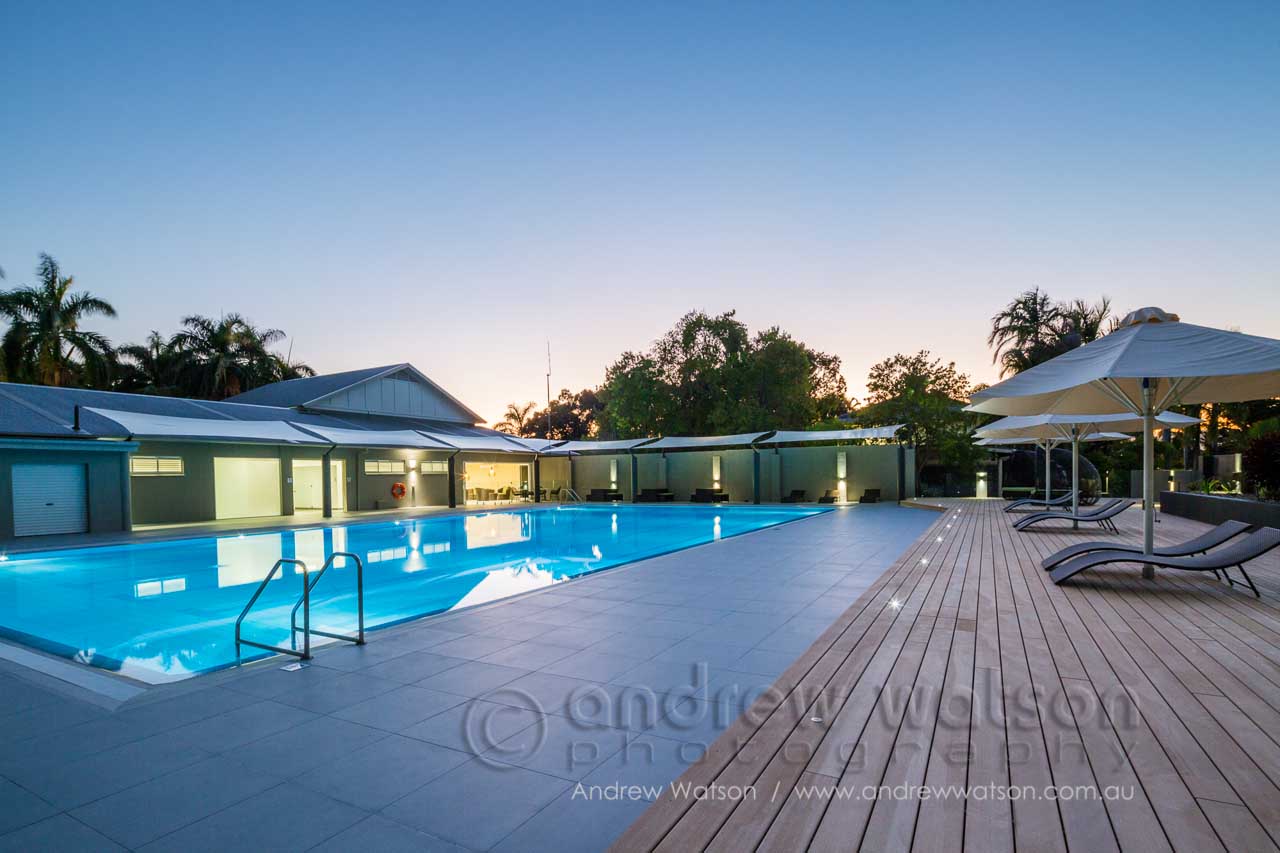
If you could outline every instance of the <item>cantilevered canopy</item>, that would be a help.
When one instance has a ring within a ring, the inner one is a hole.
[[[425,437],[445,444],[450,448],[459,450],[512,453],[534,453],[533,449],[519,443],[519,439],[509,438],[497,435],[449,434],[419,430],[418,432]]]
[[[292,424],[295,428],[315,435],[333,444],[343,446],[378,448],[395,448],[441,450],[454,450],[453,446],[413,430],[361,430],[303,424]]]
[[[332,442],[300,430],[283,421],[243,421],[212,418],[191,418],[149,414],[87,407],[83,410],[117,423],[133,438],[165,440],[221,441],[280,443],[304,445],[326,445]]]
[[[569,453],[612,452],[626,452],[641,446],[646,446],[654,440],[650,438],[641,438],[639,439],[630,439],[595,441],[582,441],[576,440],[568,441],[558,445],[557,449]]]
[[[532,450],[544,455],[554,455],[556,448],[565,443],[565,440],[552,440],[540,438],[522,437],[513,437],[514,440]]]
[[[1140,433],[1144,427],[1143,419],[1135,414],[1085,415],[1044,414],[1031,416],[1013,416],[1002,418],[975,431],[974,436],[980,438],[1055,438],[1070,441],[1075,428],[1081,440],[1086,440],[1089,435],[1106,431],[1113,433]],[[1163,428],[1182,429],[1199,424],[1197,418],[1166,411],[1155,415],[1156,426]]]
[[[753,433],[716,436],[676,437],[664,437],[645,446],[645,450],[666,450],[689,449],[716,447],[748,447],[758,439],[770,433],[766,432],[755,432]]]
[[[808,442],[826,442],[851,440],[892,439],[904,424],[886,426],[840,430],[812,431],[779,431],[754,443],[761,445],[767,445]]]

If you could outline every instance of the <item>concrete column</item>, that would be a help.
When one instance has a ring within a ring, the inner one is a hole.
[[[532,483],[533,499],[535,503],[540,502],[541,483],[540,456],[535,456],[532,465]]]
[[[332,518],[331,456],[332,452],[332,448],[325,452],[322,458],[322,516],[325,518]]]

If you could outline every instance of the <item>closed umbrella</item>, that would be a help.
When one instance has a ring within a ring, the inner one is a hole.
[[[975,431],[974,436],[980,438],[1052,438],[1062,442],[1071,441],[1073,450],[1072,471],[1072,506],[1073,516],[1078,511],[1079,453],[1079,442],[1107,430],[1116,433],[1140,432],[1144,427],[1143,419],[1133,414],[1045,414],[1029,416],[1011,416],[1000,419]],[[1162,427],[1179,429],[1198,424],[1199,419],[1165,410],[1156,416],[1156,423]],[[1049,485],[1046,480],[1046,500],[1049,500]],[[1046,471],[1048,471],[1048,452],[1046,448]],[[1078,528],[1078,522],[1073,522],[1073,527]]]
[[[1180,322],[1178,316],[1156,308],[1141,308],[1125,317],[1116,331],[972,395],[970,410],[1007,415],[1123,413],[1143,417],[1144,553],[1151,555],[1154,543],[1154,433],[1157,413],[1173,405],[1253,400],[1280,396],[1280,341]],[[1150,566],[1143,573],[1152,577]]]

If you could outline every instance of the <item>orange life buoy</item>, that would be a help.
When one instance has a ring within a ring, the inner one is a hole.
[[[398,500],[404,498],[407,493],[407,489],[404,483],[400,482],[395,482],[391,488],[391,495]]]

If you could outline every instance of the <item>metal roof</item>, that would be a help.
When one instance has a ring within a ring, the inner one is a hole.
[[[665,437],[645,446],[645,450],[692,449],[714,447],[748,447],[764,436],[769,435],[769,431],[742,434],[715,436],[681,437]]]
[[[767,445],[789,443],[879,439],[892,439],[903,424],[887,426],[838,430],[812,431],[778,431],[771,436],[755,443]]]

